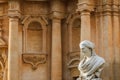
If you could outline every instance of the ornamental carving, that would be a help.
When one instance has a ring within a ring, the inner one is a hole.
[[[74,52],[70,52],[67,54],[68,58],[69,61],[76,58],[80,58],[80,54],[79,56],[80,51],[76,51]]]
[[[46,62],[46,56],[48,55],[44,54],[22,54],[22,58],[24,63],[32,65],[32,69],[35,70],[37,69],[39,64],[45,64]]]
[[[7,47],[6,43],[3,38],[3,34],[2,36],[3,31],[2,26],[3,26],[2,23],[2,17],[0,20],[0,80],[2,79],[6,80],[6,77],[7,73],[6,75],[7,69],[7,64],[6,66],[7,60],[7,54],[6,53]]]
[[[76,77],[80,75],[79,74],[78,67],[77,69],[80,59],[78,58],[73,58],[75,59],[71,59],[68,63],[67,65],[68,65],[69,70],[72,77]]]

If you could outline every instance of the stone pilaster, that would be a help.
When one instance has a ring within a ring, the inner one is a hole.
[[[80,13],[81,15],[81,34],[80,32],[81,37],[80,40],[81,38],[80,42],[84,40],[91,40],[91,26],[90,15],[91,11],[93,11],[94,4],[93,0],[91,0],[91,2],[88,1],[90,0],[78,0],[78,7],[76,11]],[[81,55],[80,58],[81,59],[84,57]]]
[[[112,21],[112,7],[110,1],[111,0],[106,0],[109,2],[104,3],[103,6],[103,53],[106,55],[104,55],[106,59],[106,62],[108,62],[106,65],[106,67],[110,67],[105,69],[107,71],[105,73],[109,71],[110,71],[109,74],[110,78],[105,77],[107,78],[104,79],[109,79],[114,80],[113,71],[113,63],[114,59],[113,50],[113,28],[112,24],[113,26]],[[108,55],[112,57],[110,57],[108,59]],[[105,75],[107,76],[106,73]]]
[[[79,2],[78,5],[77,13],[78,11],[81,15],[81,41],[86,40],[92,40],[90,39],[91,37],[91,29],[90,16],[91,11],[93,11],[93,6],[94,8],[93,3],[91,4],[92,3],[87,0],[81,0],[83,1],[77,1]]]
[[[57,80],[55,79],[60,80],[62,80],[62,55],[61,40],[61,20],[59,19],[53,19],[52,22],[52,59],[51,57],[52,61],[52,65],[51,69],[52,67],[51,71],[52,69],[51,74],[51,80]]]
[[[53,0],[51,3],[51,8],[52,16],[51,14],[52,24],[52,45],[51,60],[51,80],[62,80],[62,52],[61,37],[61,20],[63,17],[63,7],[62,9],[63,5],[60,0]]]
[[[90,17],[90,12],[88,12],[84,11],[86,12],[81,12],[81,41],[86,40],[91,40],[91,30]]]
[[[8,2],[9,4],[8,17],[9,15],[9,37],[8,52],[8,80],[19,80],[19,49],[18,38],[19,40],[18,31],[18,27],[20,14],[19,11],[19,6],[20,6],[18,1],[17,1],[12,0]]]
[[[120,29],[119,25],[120,27],[119,18],[119,5],[118,7],[119,3],[119,0],[113,0],[112,10],[114,11],[112,11],[113,15],[113,43],[114,41],[113,48],[114,46],[113,50],[114,48],[114,54],[113,52],[114,56],[114,80],[119,80],[119,76],[120,72],[118,70],[120,66],[120,65],[118,65],[120,62],[120,57],[119,59],[120,55],[119,53],[120,53],[119,49],[120,49],[119,43],[120,45],[120,36],[119,31],[120,33]]]

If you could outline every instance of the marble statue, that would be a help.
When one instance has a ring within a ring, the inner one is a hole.
[[[76,80],[103,80],[100,78],[101,72],[103,69],[105,62],[105,60],[101,57],[97,55],[96,54],[94,50],[95,46],[94,43],[91,42],[87,40],[82,41],[80,44],[79,43],[81,53],[83,56],[83,58],[80,62],[78,66],[79,72],[80,70],[80,75],[78,79]]]

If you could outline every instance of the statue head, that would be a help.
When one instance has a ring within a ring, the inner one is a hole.
[[[83,41],[82,41],[79,45],[82,53],[86,56],[92,56],[94,53],[94,51],[93,51],[95,47],[94,43],[90,42],[92,41],[85,40]]]

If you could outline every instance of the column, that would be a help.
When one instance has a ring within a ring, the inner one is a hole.
[[[81,38],[80,38],[81,39],[80,42],[84,40],[91,40],[91,21],[90,21],[90,13],[91,13],[91,11],[92,11],[94,6],[93,5],[94,3],[93,0],[91,0],[91,2],[88,1],[88,0],[82,0],[82,1],[81,0],[78,0],[79,3],[78,3],[78,7],[76,11],[79,12],[81,14],[81,32],[80,35],[81,35]],[[80,55],[80,59],[82,59],[83,58],[83,55]],[[92,3],[91,3],[92,2]]]
[[[82,11],[81,14],[81,41],[86,40],[92,40],[90,39],[91,37],[91,30],[90,17],[90,12]]]
[[[18,41],[18,19],[16,18],[9,18],[9,37],[8,52],[8,80],[20,80],[18,79],[19,67],[18,69],[19,65],[18,62],[19,64],[18,60],[19,56],[18,58],[18,46],[19,48]]]
[[[18,20],[19,22],[19,17],[20,15],[18,11],[19,4],[18,6],[19,1],[18,3],[18,1],[11,0],[13,1],[9,1],[9,8],[8,12],[9,20],[9,35],[8,50],[8,80],[19,80],[19,45],[18,41],[19,37],[18,32],[18,25],[19,27],[18,23],[19,24]]]
[[[52,72],[51,76],[51,80],[62,80],[62,56],[61,41],[61,20],[59,19],[53,19],[52,22],[52,71],[50,72]]]
[[[52,15],[51,13],[52,25],[52,45],[51,60],[51,80],[62,80],[62,53],[61,38],[61,21],[64,15],[63,16],[64,10],[63,6],[64,6],[61,0],[52,0],[51,5],[51,11]]]
[[[119,11],[118,4],[119,6],[118,1],[120,0],[113,0],[114,5],[112,6],[113,8],[113,39],[114,53],[112,54],[116,55],[114,57],[114,80],[119,80],[120,78],[119,76],[120,72],[119,73],[120,68],[119,70],[120,64],[119,66],[120,62],[120,50],[119,52],[120,46],[119,47],[120,41],[120,31],[119,24],[120,26],[119,19]]]
[[[88,1],[88,0],[82,0],[82,1],[80,1],[78,0],[79,3],[78,4],[77,12],[79,12],[81,14],[81,41],[83,41],[83,40],[91,40],[91,21],[90,21],[90,14],[93,9],[93,8],[94,7],[93,4],[94,4],[93,0],[91,0],[91,2]],[[92,2],[92,3],[91,3]]]
[[[104,78],[106,79],[104,80],[110,80],[108,79],[114,80],[113,65],[114,67],[113,63],[114,61],[113,46],[113,31],[112,20],[111,9],[111,5],[105,4],[103,8],[104,9],[103,14],[103,50],[105,51],[103,51],[105,58],[105,59],[107,63],[105,69],[106,72],[104,73],[106,73],[105,76],[108,76]],[[109,74],[107,74],[108,70],[109,72]],[[109,76],[109,79],[108,77]]]

